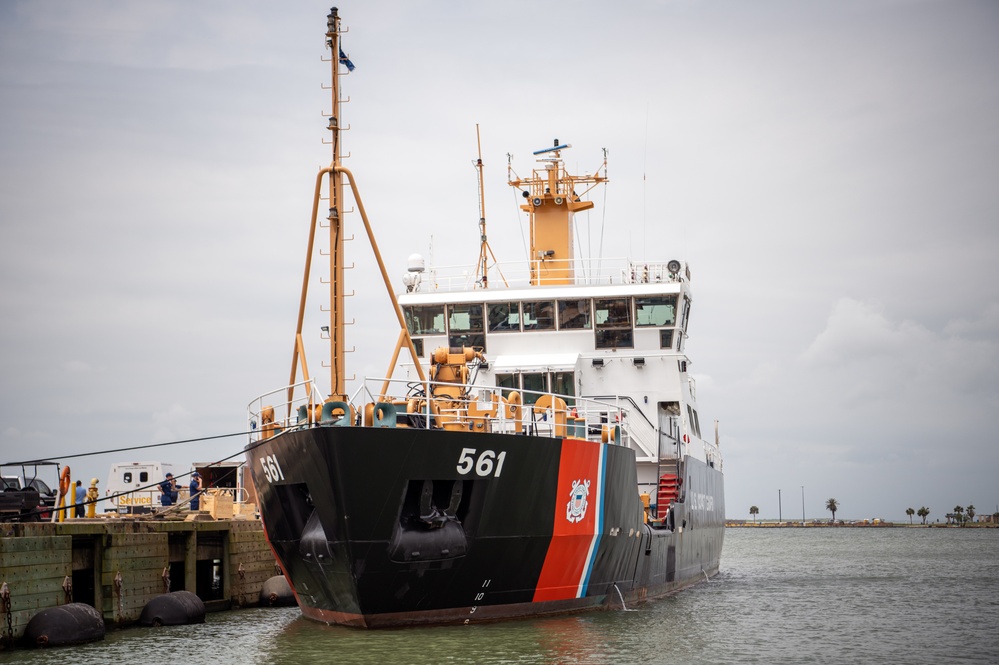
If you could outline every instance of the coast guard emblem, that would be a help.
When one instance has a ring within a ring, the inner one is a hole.
[[[589,493],[590,480],[574,480],[571,488],[570,499],[567,505],[567,512],[566,517],[568,521],[575,523],[580,522],[585,516],[588,504],[587,498]]]

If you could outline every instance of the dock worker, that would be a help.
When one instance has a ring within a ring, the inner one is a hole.
[[[86,489],[82,487],[82,480],[77,480],[75,488],[75,518],[84,518],[84,502],[86,499]]]
[[[178,495],[177,486],[172,473],[167,473],[164,481],[159,484],[161,495],[161,504],[164,506],[171,506],[176,502]]]
[[[193,472],[191,476],[191,480],[189,488],[190,502],[190,510],[195,511],[199,511],[200,501],[200,493],[202,489],[202,483],[200,475],[198,472]]]

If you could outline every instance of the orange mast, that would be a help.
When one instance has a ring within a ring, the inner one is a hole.
[[[574,278],[575,253],[572,232],[572,218],[575,213],[593,208],[593,202],[580,200],[596,184],[606,182],[606,155],[602,164],[593,175],[575,176],[566,172],[561,156],[561,151],[572,146],[567,144],[562,145],[556,138],[553,147],[533,152],[545,166],[534,169],[530,178],[508,178],[508,184],[521,190],[526,201],[520,208],[530,214],[530,284],[535,285],[573,284]],[[590,185],[581,193],[576,191],[576,185]],[[605,175],[599,175],[602,167]]]
[[[331,133],[332,169],[329,175],[330,206],[328,215],[330,243],[329,261],[330,277],[330,351],[331,399],[346,401],[346,392],[344,384],[345,364],[344,282],[343,184],[341,170],[341,152],[339,118],[340,114],[340,98],[339,89],[340,63],[347,60],[342,55],[339,36],[339,19],[337,8],[333,7],[328,17],[327,45],[331,50],[331,115],[328,127]]]
[[[350,71],[354,67],[343,53],[340,43],[340,19],[335,6],[328,16],[326,45],[331,51],[331,82],[330,86],[332,107],[328,125],[331,135],[332,163],[318,172],[315,186],[308,244],[288,390],[288,406],[292,403],[297,371],[301,366],[303,382],[309,383],[302,333],[323,177],[329,179],[329,266],[330,270],[329,291],[329,324],[328,328],[330,345],[330,368],[331,390],[327,401],[349,401],[346,392],[344,290],[344,175],[348,180],[384,282],[402,330],[392,362],[393,367],[400,350],[405,347],[409,351],[421,380],[425,380],[425,376],[406,326],[402,311],[396,299],[352,174],[341,165],[342,155],[340,140],[340,65],[344,64]]]

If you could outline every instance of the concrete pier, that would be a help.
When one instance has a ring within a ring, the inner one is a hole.
[[[59,523],[0,524],[0,584],[5,583],[10,596],[9,623],[6,605],[0,598],[0,643],[19,639],[32,616],[43,609],[75,601],[90,604],[103,614],[106,625],[124,625],[137,621],[145,604],[157,595],[182,589],[196,593],[211,611],[258,604],[260,588],[269,577],[280,574],[258,519],[180,520],[115,518],[111,519],[74,519]]]

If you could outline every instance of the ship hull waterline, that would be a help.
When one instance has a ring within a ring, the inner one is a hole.
[[[633,449],[578,439],[398,428],[312,426],[289,430],[246,447],[266,536],[305,616],[328,623],[370,628],[436,624],[458,624],[623,607],[660,597],[717,574],[724,533],[723,473],[693,457],[682,460],[684,499],[674,503],[668,528],[655,528],[644,522]]]

